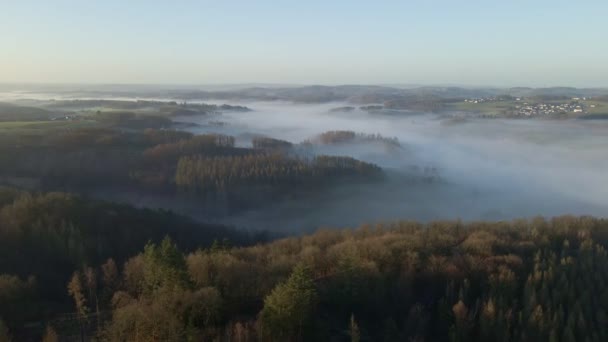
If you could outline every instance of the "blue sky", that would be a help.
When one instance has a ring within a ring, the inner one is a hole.
[[[608,86],[608,1],[514,0],[506,1],[448,0],[406,1],[232,1],[228,0],[202,1],[105,0],[101,1],[21,1],[0,0],[0,82],[118,83],[189,84],[264,83],[332,84],[355,83],[394,84],[451,84],[513,86]]]

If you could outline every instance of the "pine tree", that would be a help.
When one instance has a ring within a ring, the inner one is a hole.
[[[304,334],[304,328],[310,324],[317,300],[317,294],[315,285],[308,267],[303,264],[298,264],[293,270],[287,281],[276,286],[266,298],[264,302],[264,307],[260,314],[260,319],[262,327],[262,334],[271,336],[280,339],[286,339],[294,338],[301,340]]]
[[[188,287],[190,282],[187,270],[185,259],[183,255],[168,236],[158,246],[149,242],[144,248],[143,258],[144,282],[144,293],[150,295],[159,289],[166,286],[184,288]]]

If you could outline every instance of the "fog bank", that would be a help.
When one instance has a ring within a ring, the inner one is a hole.
[[[265,210],[248,212],[225,220],[238,225],[290,230],[309,229],[322,225],[354,225],[364,222],[398,219],[426,220],[460,218],[466,220],[492,219],[497,220],[540,215],[551,216],[567,214],[605,216],[608,211],[608,186],[604,179],[607,168],[608,123],[600,121],[564,120],[558,121],[540,120],[472,119],[455,120],[435,114],[408,112],[386,115],[358,110],[346,113],[329,112],[333,108],[346,104],[301,105],[273,102],[249,102],[243,103],[255,111],[246,113],[225,113],[216,117],[180,118],[199,125],[187,129],[195,133],[218,132],[238,136],[240,144],[247,144],[250,136],[259,134],[298,143],[325,131],[346,130],[398,138],[403,147],[397,151],[384,151],[380,148],[352,145],[320,147],[314,152],[348,155],[378,164],[387,170],[387,181],[378,185],[356,185],[329,190],[317,201],[297,201],[280,203]],[[430,182],[402,177],[416,169],[432,168],[437,170],[438,178]],[[222,122],[221,126],[209,122]]]

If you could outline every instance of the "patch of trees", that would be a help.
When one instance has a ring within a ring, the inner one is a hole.
[[[357,143],[361,143],[378,142],[396,147],[400,147],[400,144],[397,138],[391,138],[385,137],[379,134],[373,134],[357,133],[353,131],[329,131],[321,134],[312,139],[305,141],[308,143],[316,143],[328,145],[334,144]]]
[[[146,129],[143,133],[145,141],[149,145],[158,145],[162,144],[175,143],[179,141],[193,138],[195,136],[193,134],[188,132],[176,130],[164,130],[150,129]]]
[[[184,113],[201,114],[206,114],[221,111],[251,111],[247,107],[235,105],[236,106],[225,104],[221,105],[190,103],[178,103],[175,101],[162,101],[140,100],[135,101],[119,100],[66,100],[64,101],[55,101],[48,106],[52,108],[63,108],[76,110],[79,109],[100,108],[101,107],[115,110],[138,111],[151,111],[156,110],[164,114],[183,115],[178,112],[183,109]]]
[[[377,93],[375,92],[356,95],[349,98],[349,102],[353,103],[362,104],[366,104],[383,103],[386,101],[393,99],[398,96],[400,96],[395,93],[401,93],[398,91],[394,92],[386,93]]]
[[[154,176],[162,175],[162,184],[166,184],[174,177],[175,167],[180,156],[194,154],[205,154],[216,155],[237,153],[233,147],[235,139],[227,136],[205,135],[196,137],[189,133],[180,131],[148,129],[141,131],[125,131],[103,128],[81,128],[72,130],[52,131],[37,136],[27,137],[20,135],[6,136],[0,147],[0,174],[9,177],[29,177],[38,179],[45,188],[54,189],[79,189],[100,186],[134,186],[138,184],[146,189],[149,184],[144,181],[147,174]]]
[[[189,243],[192,239],[208,243],[216,239],[228,238],[235,242],[243,242],[247,240],[246,235],[220,225],[204,225],[164,210],[136,209],[130,206],[101,201],[91,200],[64,193],[31,194],[23,193],[10,204],[4,206],[0,211],[0,227],[3,261],[1,269],[27,275],[33,270],[52,272],[58,271],[39,264],[38,260],[63,260],[77,265],[82,262],[95,263],[109,256],[123,258],[131,254],[149,240],[158,241],[168,234],[185,247],[193,248],[199,245]],[[41,257],[22,260],[20,255],[37,255]]]
[[[330,109],[330,112],[351,112],[355,110],[357,108],[350,106],[345,106],[341,107],[338,107]]]
[[[19,106],[7,103],[0,102],[0,122],[5,121],[40,121],[49,120],[51,112],[40,108],[33,107]]]
[[[358,108],[360,108],[360,110],[367,111],[378,111],[383,109],[384,107],[381,105],[370,105],[366,106],[362,106]]]
[[[390,109],[403,110],[408,110],[429,111],[433,112],[435,111],[439,111],[445,108],[445,104],[449,101],[448,99],[433,95],[410,95],[406,96],[401,96],[394,99],[388,100],[384,102],[384,108]]]
[[[318,156],[311,159],[306,159],[288,156],[280,153],[272,153],[270,154],[253,154],[241,156],[217,157],[197,156],[180,158],[177,168],[175,181],[178,187],[191,191],[203,192],[233,190],[237,187],[251,185],[260,186],[271,186],[290,189],[290,186],[310,184],[318,184],[345,177],[360,177],[377,175],[382,171],[377,166],[348,157]]]
[[[193,104],[185,103],[177,104],[173,103],[173,105],[166,105],[160,108],[160,113],[168,113],[172,116],[187,116],[200,115],[217,114],[223,112],[247,112],[252,110],[245,106],[222,104],[223,105],[207,104]]]
[[[263,187],[271,191],[257,193],[254,201],[243,195],[238,197],[246,203],[221,202],[226,209],[239,208],[253,202],[262,203],[272,199],[261,196],[268,193],[287,193],[291,184],[328,184],[322,178],[326,177],[331,180],[354,176],[362,179],[379,173],[377,167],[346,157],[323,157],[307,160],[288,156],[291,144],[285,141],[263,137],[253,138],[253,148],[235,147],[235,137],[218,134],[195,135],[174,130],[152,129],[121,130],[116,128],[101,128],[97,127],[49,131],[44,134],[26,136],[18,134],[0,137],[0,180],[6,184],[50,191],[68,191],[90,193],[99,190],[126,191],[136,191],[144,194],[183,195],[176,190],[186,190],[191,193],[219,192],[222,197],[228,188],[233,191]],[[133,117],[130,113],[112,113],[109,120],[123,121]],[[209,204],[210,199],[205,196],[195,198]]]
[[[134,129],[159,128],[166,128],[172,126],[172,121],[166,117],[155,115],[149,115],[137,114],[133,112],[109,111],[102,112],[99,112],[92,118],[101,123],[119,127]]]
[[[366,172],[366,164],[347,158],[319,158],[315,161],[283,156],[275,160],[293,160],[274,164],[275,159],[260,158],[253,162],[252,156],[287,152],[288,143],[270,138],[256,139],[255,148],[237,148],[233,137],[214,134],[195,136],[189,133],[171,130],[122,130],[106,128],[80,128],[64,130],[54,130],[25,139],[19,134],[0,137],[5,143],[0,144],[0,179],[3,183],[32,190],[53,191],[68,191],[91,194],[100,191],[117,195],[135,193],[145,196],[168,196],[199,203],[202,207],[217,215],[260,206],[290,196],[303,196],[324,190],[322,185],[332,185],[331,181],[351,179],[367,180],[381,174],[376,167],[374,172]],[[192,178],[192,173],[185,177],[183,165],[178,176],[179,160],[185,157],[215,160],[210,164],[202,167],[200,163],[195,167],[205,171]],[[239,171],[241,165],[255,165],[250,173]],[[292,187],[303,184],[312,186],[298,189]],[[214,168],[212,172],[207,169],[210,165]],[[232,158],[235,162],[226,162]]]
[[[62,313],[68,308],[65,296],[65,279],[69,278],[73,271],[86,265],[100,265],[111,257],[120,264],[130,256],[136,253],[148,242],[159,242],[168,235],[183,248],[191,251],[202,246],[211,246],[214,241],[228,241],[237,245],[245,245],[266,239],[264,234],[247,233],[217,224],[205,224],[162,210],[138,209],[125,205],[87,199],[64,193],[32,194],[0,189],[3,198],[14,197],[13,201],[0,208],[0,317],[10,326],[18,328],[13,331],[19,332],[25,322],[40,320],[47,316],[49,312]]]
[[[231,136],[216,134],[208,134],[204,135],[200,135],[174,142],[158,145],[148,149],[143,152],[144,157],[148,160],[166,162],[176,162],[180,157],[198,154],[211,155],[220,155],[229,154],[234,151],[235,138]]]
[[[50,104],[48,106],[52,108],[68,108],[72,109],[95,108],[104,107],[119,110],[134,110],[155,105],[160,105],[164,102],[148,101],[134,101],[112,100],[84,100],[78,99],[76,100],[66,100],[54,101]]]
[[[142,252],[122,264],[110,259],[93,268],[78,268],[72,277],[65,277],[68,288],[65,295],[73,300],[74,321],[89,322],[83,330],[76,325],[57,332],[60,337],[82,332],[83,336],[111,340],[145,341],[149,340],[302,341],[306,340],[457,341],[601,341],[607,340],[608,308],[608,220],[565,216],[547,220],[540,218],[507,222],[473,222],[445,221],[428,223],[400,222],[366,225],[354,230],[323,230],[311,235],[290,238],[245,248],[218,245],[184,254],[171,239],[146,245]],[[109,316],[97,315],[97,311],[111,312]]]
[[[252,145],[254,149],[273,150],[287,150],[293,147],[292,143],[287,141],[263,136],[256,136],[252,138]]]
[[[48,147],[58,148],[63,151],[68,150],[76,150],[88,147],[107,147],[111,146],[118,147],[124,145],[132,141],[133,135],[118,130],[103,128],[81,128],[73,130],[68,130],[54,134],[48,137]]]
[[[219,109],[222,111],[227,111],[246,112],[251,111],[251,109],[245,106],[233,105],[223,104],[219,106]]]
[[[353,142],[358,135],[353,131],[329,131],[321,134],[316,137],[313,141],[317,141],[322,144],[335,144]]]
[[[167,110],[171,114],[169,115],[175,117],[180,116],[186,116],[205,115],[209,113],[201,111],[185,108],[178,108],[176,109],[164,109]]]
[[[5,145],[0,148],[0,175],[7,177],[28,177],[38,180],[42,186],[51,188],[95,186],[95,185],[112,183],[124,185],[128,180],[129,169],[140,153],[135,146],[129,144],[135,141],[131,135],[109,130],[75,130],[44,136],[39,139],[18,140],[19,145]]]
[[[235,137],[216,134],[208,134],[194,136],[184,139],[154,146],[143,151],[143,159],[141,165],[135,170],[131,171],[131,177],[147,187],[153,186],[160,187],[166,186],[174,183],[175,174],[178,160],[183,156],[198,155],[214,156],[223,155],[235,155],[247,153],[247,150],[234,147]]]

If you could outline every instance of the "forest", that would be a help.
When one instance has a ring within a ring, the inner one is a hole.
[[[0,208],[0,341],[354,341],[608,341],[608,220],[586,215],[493,219],[495,211],[483,211],[490,219],[436,219],[477,206],[509,210],[517,198],[485,197],[484,181],[528,196],[534,191],[554,200],[548,188],[530,190],[520,184],[507,182],[509,172],[485,179],[479,160],[450,148],[462,146],[463,140],[446,140],[439,149],[419,149],[424,141],[449,139],[454,128],[437,121],[439,139],[420,127],[421,120],[406,118],[412,129],[402,132],[405,122],[361,110],[332,111],[329,104],[314,115],[337,124],[301,131],[276,128],[264,116],[243,106],[182,104],[150,101],[75,100],[53,102],[48,112],[27,109],[29,121],[0,124]],[[465,170],[477,181],[472,192],[452,192],[453,173],[424,162],[440,155],[454,170]],[[91,111],[86,118],[44,121],[41,117],[59,109],[84,106]],[[313,229],[299,231],[281,218],[294,213]],[[200,120],[188,130],[177,130],[176,116]],[[411,213],[431,208],[442,214],[416,221]],[[325,209],[339,224],[315,225],[315,215],[327,220]],[[261,228],[252,224],[259,212],[271,215]],[[501,146],[472,142],[477,146],[488,146],[497,161]],[[415,105],[434,107],[433,103],[417,97]],[[446,194],[455,198],[447,212],[444,200]],[[150,107],[163,109],[162,115],[148,113]],[[218,122],[217,111],[232,111],[233,115],[223,115]],[[170,209],[192,208],[193,215]],[[428,140],[406,140],[418,133]],[[371,213],[381,219],[361,220]],[[476,125],[463,135],[473,136]],[[385,108],[401,108],[397,101]],[[343,115],[363,115],[363,120]],[[104,105],[114,110],[95,110]],[[567,195],[567,182],[560,188]],[[433,193],[444,186],[449,191]],[[559,165],[552,158],[547,165]]]
[[[338,131],[328,131],[320,134],[311,139],[305,141],[305,143],[314,144],[330,145],[335,144],[362,143],[373,143],[375,142],[385,144],[388,146],[399,148],[401,145],[396,137],[391,138],[383,136],[379,134],[367,134],[344,130],[340,130]]]
[[[0,342],[608,342],[608,43],[608,1],[164,1],[0,0]]]
[[[438,221],[427,223],[400,221],[363,225],[355,229],[322,229],[313,234],[268,241],[267,234],[244,234],[225,227],[198,224],[171,214],[76,198],[66,194],[31,194],[4,188],[1,195],[0,226],[1,241],[0,310],[4,337],[20,340],[181,341],[404,341],[606,341],[608,318],[608,220],[585,217],[563,216],[547,220],[542,218],[497,222]]]
[[[116,192],[135,191],[146,194],[160,194],[176,197],[199,194],[198,201],[203,205],[211,199],[222,197],[222,203],[229,210],[244,209],[272,199],[292,191],[294,184],[312,186],[328,185],[335,181],[368,181],[380,178],[382,170],[375,165],[344,156],[300,156],[293,144],[273,138],[257,136],[253,138],[249,147],[237,147],[233,136],[212,133],[197,135],[173,129],[145,128],[164,118],[152,117],[145,119],[127,112],[96,113],[97,124],[92,127],[80,127],[67,130],[63,129],[16,132],[0,137],[0,180],[4,184],[27,187],[31,190],[58,191],[93,193],[100,189],[114,188]],[[252,187],[257,189],[254,197],[246,197]],[[143,120],[143,128],[134,123]]]

